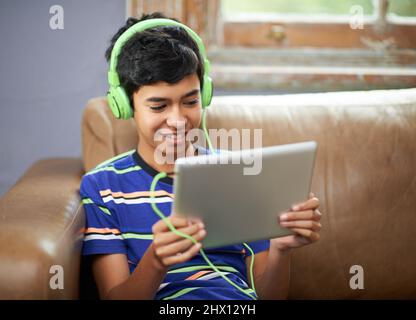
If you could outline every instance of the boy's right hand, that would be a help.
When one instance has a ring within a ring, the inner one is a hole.
[[[172,265],[185,262],[191,259],[198,253],[202,246],[200,242],[206,235],[205,225],[199,220],[194,220],[173,214],[167,218],[177,230],[193,237],[198,243],[194,244],[191,240],[181,237],[170,230],[163,220],[161,220],[154,224],[152,228],[154,238],[152,244],[154,253],[160,268],[165,269]]]

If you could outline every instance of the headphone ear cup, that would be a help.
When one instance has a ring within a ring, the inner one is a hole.
[[[127,95],[125,91],[120,85],[116,87],[110,87],[108,94],[107,92],[107,97],[108,103],[112,112],[117,119],[128,119],[132,117],[132,111],[130,106],[130,102]]]
[[[120,117],[120,113],[119,106],[116,99],[114,87],[110,87],[107,93],[107,101],[110,108],[115,118],[119,119]]]
[[[211,102],[213,94],[213,84],[212,80],[208,75],[204,75],[204,81],[202,91],[202,107],[205,108],[209,106]]]

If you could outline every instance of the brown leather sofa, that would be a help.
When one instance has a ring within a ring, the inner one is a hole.
[[[208,113],[208,128],[263,128],[263,145],[271,145],[316,140],[319,146],[312,184],[312,189],[321,200],[322,221],[323,227],[321,240],[316,244],[296,250],[293,256],[289,299],[331,299],[416,298],[416,89],[287,95],[281,96],[215,97]],[[89,100],[82,120],[83,158],[58,158],[36,162],[1,200],[0,207],[0,299],[76,299],[80,297],[80,268],[80,256],[84,218],[77,193],[82,174],[100,162],[135,147],[137,142],[133,120],[114,120],[103,97]],[[350,268],[355,265],[362,266],[364,273],[364,289],[350,289]],[[50,268],[55,265],[63,266],[64,289],[51,289],[50,284],[54,275]]]

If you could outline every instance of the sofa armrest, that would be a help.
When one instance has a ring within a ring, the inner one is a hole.
[[[84,222],[84,216],[78,193],[78,189],[83,172],[82,160],[77,158],[55,158],[37,161],[4,196],[0,201],[0,299],[77,299],[79,292],[79,268]]]

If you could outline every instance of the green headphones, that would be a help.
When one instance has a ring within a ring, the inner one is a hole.
[[[210,105],[213,93],[213,87],[212,80],[209,76],[210,67],[210,63],[207,58],[205,48],[201,39],[194,31],[187,26],[173,20],[158,18],[141,21],[135,24],[125,31],[117,40],[111,53],[110,64],[108,74],[109,90],[107,94],[108,103],[114,115],[118,119],[127,119],[132,118],[133,114],[129,99],[125,90],[120,84],[120,81],[116,69],[119,54],[124,44],[135,34],[144,30],[159,26],[177,26],[183,28],[191,37],[196,43],[204,62],[204,71],[201,96],[202,102],[202,107],[205,108]]]

